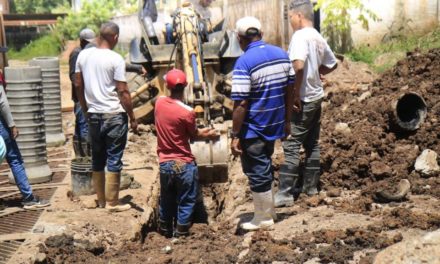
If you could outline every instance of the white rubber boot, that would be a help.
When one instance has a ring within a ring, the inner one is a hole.
[[[241,224],[242,229],[251,231],[271,226],[274,224],[274,220],[272,216],[274,212],[273,197],[272,190],[261,193],[252,192],[255,210],[253,219],[249,222]]]

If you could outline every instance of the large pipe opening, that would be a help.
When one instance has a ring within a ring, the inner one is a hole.
[[[415,93],[406,93],[398,99],[394,112],[398,126],[403,129],[409,131],[413,131],[419,128],[424,121],[427,114],[427,107],[425,102],[422,97]]]

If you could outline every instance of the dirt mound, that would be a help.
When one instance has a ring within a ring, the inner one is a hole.
[[[335,187],[342,187],[352,190],[362,189],[364,195],[369,196],[373,192],[389,186],[396,186],[401,179],[406,178],[410,180],[412,187],[412,191],[418,194],[429,194],[440,198],[440,179],[436,176],[426,179],[414,170],[415,159],[423,150],[428,148],[440,153],[440,125],[438,120],[440,113],[440,49],[434,49],[425,54],[417,52],[409,53],[405,59],[397,63],[394,68],[385,73],[367,89],[347,92],[330,92],[326,100],[322,121],[322,156],[323,168],[322,185],[324,189]],[[428,111],[426,120],[419,129],[411,133],[398,131],[393,128],[391,105],[400,95],[409,92],[415,92],[426,100]],[[342,131],[336,128],[338,123],[348,124],[349,130]]]

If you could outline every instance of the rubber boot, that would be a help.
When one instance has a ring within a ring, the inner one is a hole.
[[[105,189],[105,196],[107,204],[105,208],[112,212],[119,212],[128,210],[132,207],[128,204],[123,205],[119,203],[119,194],[120,180],[121,176],[120,172],[107,172],[105,178],[106,176]]]
[[[189,234],[190,224],[180,225],[182,224],[177,223],[176,227],[175,236],[177,237],[188,236],[190,233]]]
[[[78,138],[74,137],[73,138],[73,143],[72,141],[75,157],[77,158],[82,157],[81,152],[81,144]]]
[[[307,161],[303,177],[303,185],[302,192],[310,196],[312,196],[318,194],[318,187],[320,176],[320,161],[316,159],[311,159]]]
[[[173,224],[172,222],[168,222],[161,219],[159,219],[159,233],[167,238],[171,238],[173,235]]]
[[[87,141],[83,139],[81,142],[81,151],[82,157],[90,157],[91,155],[91,149],[90,145]]]
[[[106,206],[105,187],[105,175],[104,171],[94,171],[92,172],[92,176],[93,186],[95,191],[97,195],[98,201],[98,207],[103,208],[107,207]]]
[[[284,164],[280,166],[279,179],[279,184],[278,191],[275,195],[274,199],[274,203],[275,207],[293,206],[294,202],[294,189],[296,185],[298,178],[298,167],[296,166]]]
[[[252,192],[255,210],[253,219],[249,222],[241,224],[241,228],[245,230],[251,231],[271,226],[274,224],[274,220],[272,216],[274,212],[273,201],[273,197],[272,190],[268,190],[270,191],[260,193]]]

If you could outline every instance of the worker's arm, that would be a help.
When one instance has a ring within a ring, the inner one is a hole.
[[[75,83],[75,72],[77,59],[79,54],[79,50],[75,49],[71,54],[69,58],[69,77],[72,83]]]
[[[296,112],[300,112],[301,110],[300,90],[304,77],[304,61],[300,60],[294,60],[293,62],[293,66],[295,73],[295,82],[294,86],[293,103],[293,110]]]
[[[218,140],[219,136],[220,136],[215,129],[206,127],[208,128],[197,128],[195,139],[196,140],[203,140],[207,139],[212,140]]]
[[[319,71],[320,75],[325,75],[330,73],[337,69],[338,64],[336,63],[333,67],[329,68],[323,65],[322,64],[319,68]]]
[[[14,140],[18,137],[19,133],[12,116],[11,111],[5,91],[3,85],[0,85],[0,113],[2,117],[6,124],[10,129],[11,136]]]
[[[87,104],[85,99],[84,88],[84,82],[83,77],[81,72],[76,72],[75,85],[76,90],[76,94],[80,103],[82,110],[86,115],[88,110]]]
[[[147,74],[147,72],[145,68],[141,65],[133,64],[128,64],[128,63],[125,65],[127,73],[128,72],[133,72],[139,74],[143,76]]]
[[[233,120],[232,133],[234,136],[231,143],[231,149],[233,156],[237,156],[242,154],[240,143],[238,136],[240,132],[246,116],[246,114],[248,110],[248,100],[242,100],[240,101],[234,101],[234,106],[232,116]]]
[[[126,82],[118,81],[116,81],[116,90],[122,106],[126,112],[130,120],[130,128],[134,131],[132,132],[137,133],[137,127],[138,125],[134,115],[132,103],[130,93]]]

